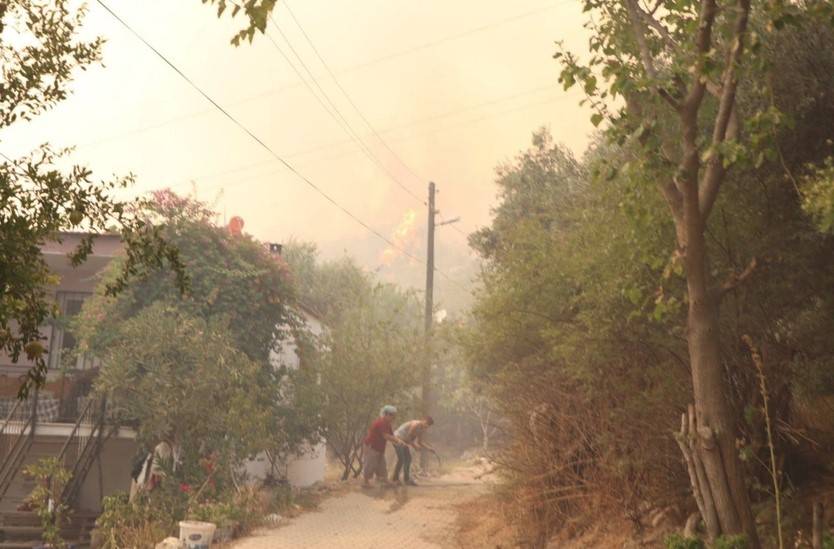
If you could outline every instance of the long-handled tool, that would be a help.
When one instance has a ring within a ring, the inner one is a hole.
[[[430,452],[434,455],[437,460],[438,464],[438,470],[442,469],[442,461],[439,455],[435,449],[429,449]]]

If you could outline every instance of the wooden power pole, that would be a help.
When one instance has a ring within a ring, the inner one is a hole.
[[[436,190],[434,182],[430,182],[428,189],[428,227],[426,273],[424,332],[424,352],[422,370],[422,410],[424,416],[433,414],[431,367],[432,355],[431,341],[433,318],[434,261],[435,225],[436,212],[435,203]],[[428,453],[422,450],[420,460],[421,468],[425,471],[428,465]]]
[[[425,304],[424,349],[422,369],[422,415],[433,415],[435,411],[436,396],[432,382],[432,336],[434,316],[433,301],[435,262],[435,230],[437,226],[448,225],[460,221],[459,217],[436,223],[436,219],[438,212],[436,208],[436,187],[434,182],[430,182],[428,189],[428,224],[427,247]],[[420,466],[425,471],[428,465],[428,455],[427,451],[421,451]]]

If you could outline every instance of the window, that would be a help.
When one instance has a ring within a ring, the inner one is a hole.
[[[58,369],[62,366],[61,358],[64,352],[70,352],[76,347],[77,341],[73,334],[66,327],[69,321],[74,317],[79,314],[84,302],[91,294],[76,292],[58,292],[56,296],[60,313],[60,317],[53,322],[52,336],[50,342],[49,367]],[[77,369],[85,369],[85,357],[78,356],[74,365],[68,365]]]

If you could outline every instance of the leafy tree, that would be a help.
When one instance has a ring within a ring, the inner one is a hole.
[[[99,356],[105,365],[96,381],[96,389],[107,395],[113,415],[136,425],[140,439],[146,447],[153,447],[161,440],[191,451],[203,449],[203,456],[215,451],[227,460],[251,455],[262,449],[270,434],[265,430],[270,409],[261,405],[274,397],[259,376],[260,366],[237,347],[229,329],[217,320],[207,321],[159,302],[143,309],[135,316],[121,323],[115,336]]]
[[[83,335],[87,346],[94,351],[105,348],[121,323],[155,303],[166,303],[199,318],[226,322],[238,348],[254,360],[266,365],[272,352],[278,351],[299,323],[292,307],[295,302],[295,294],[286,263],[278,256],[270,256],[263,245],[246,234],[234,236],[225,228],[214,225],[215,214],[202,203],[164,190],[155,192],[151,200],[146,203],[142,214],[149,224],[161,227],[161,234],[179,249],[181,260],[189,271],[190,285],[187,294],[181,295],[173,278],[166,272],[152,272],[136,278],[118,295],[112,298],[104,291],[88,304]],[[116,276],[122,266],[115,262],[109,276]]]
[[[106,294],[107,277],[96,295],[86,302],[78,321],[79,352],[87,352],[103,360],[97,389],[108,395],[123,419],[136,423],[149,446],[162,439],[183,444],[187,451],[197,452],[201,444],[211,446],[232,462],[264,449],[279,457],[319,438],[314,389],[303,387],[304,382],[315,383],[315,379],[289,370],[278,358],[288,340],[306,341],[305,328],[295,311],[295,293],[286,263],[279,257],[268,254],[266,247],[246,234],[235,234],[212,223],[215,215],[199,202],[160,190],[142,214],[147,221],[163,228],[162,235],[177,247],[190,276],[189,292],[179,294],[174,279],[159,271],[135,278],[115,297]],[[108,276],[115,276],[121,266],[113,264]]]
[[[394,402],[404,414],[411,400],[409,394],[416,384],[415,374],[421,345],[420,308],[413,295],[402,292],[392,286],[379,284],[348,259],[331,262],[317,262],[315,247],[296,243],[288,247],[285,254],[294,274],[298,276],[303,300],[314,305],[322,314],[327,330],[318,342],[317,367],[308,373],[320,376],[320,410],[325,439],[343,466],[342,478],[347,480],[352,471],[358,474],[363,439],[369,424],[377,416],[382,405]]]
[[[646,215],[660,200],[631,179],[614,186],[604,174],[593,176],[600,159],[620,159],[620,151],[603,145],[581,162],[542,131],[535,133],[531,148],[498,169],[497,183],[500,197],[492,225],[470,239],[485,261],[482,285],[464,340],[468,362],[476,383],[493,402],[494,411],[510,424],[507,443],[498,456],[521,503],[518,510],[520,526],[528,543],[539,543],[538,532],[552,528],[551,522],[585,512],[594,514],[603,502],[628,515],[638,512],[639,503],[678,489],[678,454],[661,413],[681,400],[686,390],[687,368],[681,364],[680,334],[668,328],[680,319],[674,303],[658,299],[658,279],[665,282],[664,295],[674,294],[676,280],[661,277],[669,251],[666,241],[673,227],[650,227]],[[581,506],[586,497],[595,504],[592,510]]]
[[[634,168],[642,171],[647,179],[653,180],[664,199],[675,228],[676,254],[684,268],[686,284],[688,356],[692,371],[694,407],[683,423],[681,446],[689,467],[695,497],[711,540],[722,534],[744,533],[754,548],[759,545],[743,472],[736,450],[737,423],[728,394],[729,385],[722,364],[720,313],[721,301],[753,273],[758,262],[751,257],[748,266],[719,280],[711,268],[707,229],[720,191],[733,167],[761,166],[769,155],[770,138],[782,119],[780,111],[756,100],[740,106],[741,87],[751,95],[766,93],[767,87],[760,84],[765,68],[761,45],[774,40],[780,28],[812,14],[831,18],[832,6],[827,2],[811,2],[807,4],[702,1],[692,1],[645,6],[637,0],[615,3],[587,0],[584,7],[594,13],[595,23],[589,45],[592,55],[588,66],[581,65],[573,55],[561,52],[556,55],[564,62],[561,78],[566,87],[581,84],[596,111],[591,120],[597,125],[607,118],[610,123],[609,138],[618,143],[636,142],[643,147],[636,149]],[[624,105],[613,113],[608,105],[610,97],[623,99]]]
[[[69,256],[73,265],[82,264],[92,251],[96,233],[120,231],[128,252],[120,273],[112,278],[106,291],[113,294],[122,289],[131,276],[168,264],[177,274],[177,286],[183,290],[186,280],[176,249],[161,237],[160,230],[136,215],[139,203],[117,200],[113,192],[132,183],[131,177],[105,181],[95,180],[90,170],[82,166],[64,167],[67,151],[44,146],[16,160],[4,155],[0,168],[0,325],[0,347],[16,363],[22,355],[34,362],[20,387],[20,396],[25,397],[33,386],[44,382],[46,375],[45,349],[40,328],[56,311],[48,289],[56,280],[41,256],[41,248],[47,241],[61,241],[61,231],[76,230],[90,232]],[[75,72],[101,60],[101,38],[83,42],[77,37],[86,12],[69,1],[11,0],[0,2],[0,54],[3,76],[0,86],[0,130],[30,120],[66,98]]]
[[[496,455],[516,497],[519,529],[534,542],[564,521],[599,516],[602,507],[638,522],[644,505],[689,504],[679,498],[690,484],[680,465],[680,452],[669,433],[680,425],[668,410],[686,411],[691,380],[685,329],[686,300],[682,266],[674,255],[675,227],[663,211],[664,201],[642,170],[622,169],[634,161],[636,144],[597,143],[579,162],[540,133],[529,150],[498,169],[499,200],[492,224],[473,237],[473,244],[485,259],[482,284],[464,340],[470,370],[510,428],[507,443]],[[833,129],[818,124],[832,113],[834,51],[831,32],[814,27],[787,31],[768,47],[774,105],[794,122],[774,135],[780,153],[759,168],[738,169],[719,199],[708,235],[714,273],[735,272],[752,257],[762,258],[762,270],[728,295],[721,319],[722,353],[729,386],[727,393],[738,427],[737,442],[752,496],[761,503],[768,496],[763,414],[748,350],[739,344],[743,335],[753,334],[765,349],[770,408],[779,419],[776,440],[783,481],[800,489],[826,474],[834,427],[824,404],[834,390],[830,374],[834,347],[825,335],[834,306],[834,241],[818,232],[801,209],[800,176],[809,164],[822,166],[831,149],[824,145]]]

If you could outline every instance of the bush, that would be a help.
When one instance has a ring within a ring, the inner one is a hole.
[[[175,521],[170,509],[160,505],[154,505],[148,497],[144,496],[131,503],[126,493],[105,497],[102,502],[102,512],[96,522],[96,526],[101,549],[118,549],[128,547],[139,548],[152,548],[157,543],[169,535],[174,529]]]
[[[27,502],[35,511],[41,523],[43,530],[43,541],[56,548],[64,548],[68,546],[59,533],[66,518],[69,508],[64,504],[60,502],[62,492],[72,476],[55,457],[41,459],[37,462],[26,467],[23,471],[24,475],[35,480],[36,486],[28,497]]]
[[[268,504],[264,500],[261,491],[253,487],[245,487],[233,493],[224,494],[220,499],[193,505],[189,510],[188,517],[190,519],[214,523],[220,528],[229,528],[238,536],[249,532],[261,524],[268,508]]]
[[[715,549],[746,549],[749,547],[746,536],[742,535],[735,535],[733,536],[721,536],[716,539],[715,545]]]
[[[679,534],[672,534],[665,539],[665,547],[668,549],[705,549],[705,545],[703,541],[697,538],[693,538],[685,537]]]

